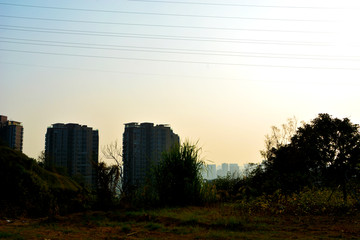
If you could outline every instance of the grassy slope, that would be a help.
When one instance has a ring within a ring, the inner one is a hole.
[[[68,209],[72,203],[69,201],[73,201],[75,196],[82,191],[82,188],[75,182],[69,178],[46,170],[39,166],[35,160],[28,157],[20,152],[16,151],[4,146],[0,146],[0,188],[2,192],[0,196],[0,214],[22,214],[26,213],[39,214],[47,214],[50,209],[60,207],[60,205]]]

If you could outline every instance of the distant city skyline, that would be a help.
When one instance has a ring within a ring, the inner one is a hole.
[[[219,177],[224,177],[228,176],[233,177],[235,178],[240,177],[244,174],[245,164],[241,166],[240,166],[236,163],[221,163],[220,165],[212,164],[205,164],[205,165],[201,172],[204,179],[211,180],[215,179]]]

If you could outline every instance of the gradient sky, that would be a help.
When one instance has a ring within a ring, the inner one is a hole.
[[[179,134],[182,140],[199,141],[204,159],[219,164],[223,162],[241,164],[261,161],[259,150],[263,149],[264,136],[269,133],[272,125],[281,125],[294,116],[300,121],[309,121],[321,113],[327,113],[340,118],[348,117],[355,123],[360,123],[360,66],[359,1],[318,1],[205,0],[150,1],[144,0],[91,1],[86,0],[38,1],[0,0],[0,113],[24,124],[24,153],[35,159],[44,148],[46,128],[55,123],[79,123],[99,130],[101,147],[117,139],[121,143],[125,122],[149,122],[170,124],[175,133]]]

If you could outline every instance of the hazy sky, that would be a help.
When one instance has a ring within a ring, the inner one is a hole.
[[[115,140],[121,142],[125,122],[141,122],[168,123],[183,140],[199,141],[205,159],[218,164],[223,162],[243,164],[262,160],[258,151],[263,148],[264,136],[270,132],[271,125],[280,125],[294,115],[299,120],[308,121],[316,117],[318,113],[327,113],[340,118],[348,117],[355,123],[360,123],[360,35],[358,30],[360,1],[298,0],[289,1],[235,0],[132,0],[94,1],[84,0],[40,1],[0,0],[0,113],[24,124],[24,152],[35,159],[44,148],[46,128],[55,123],[80,123],[100,130],[100,147]]]

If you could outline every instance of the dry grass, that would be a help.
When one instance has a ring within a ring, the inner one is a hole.
[[[265,214],[247,215],[241,215],[233,205],[220,205],[211,207],[190,207],[166,209],[133,211],[97,212],[88,212],[59,217],[51,221],[44,219],[17,219],[10,222],[0,219],[0,238],[5,239],[132,239],[358,239],[360,235],[360,215],[344,216],[305,216],[277,215],[273,216]]]

